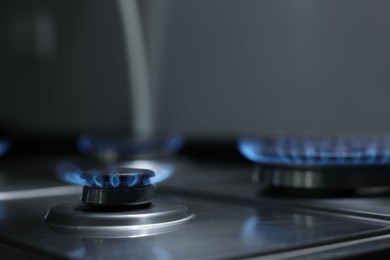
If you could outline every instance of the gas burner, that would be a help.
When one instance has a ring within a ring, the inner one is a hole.
[[[80,177],[84,180],[86,184],[83,189],[82,198],[81,202],[90,207],[109,207],[149,205],[155,198],[155,191],[153,186],[150,181],[150,177],[155,175],[153,171],[145,169],[123,168],[109,168],[111,169],[96,171],[89,171],[82,173]]]
[[[49,210],[45,218],[45,221],[51,229],[64,233],[68,233],[78,235],[84,237],[106,237],[110,238],[125,237],[132,237],[154,235],[173,231],[179,228],[179,224],[185,223],[194,216],[187,206],[174,202],[159,199],[155,200],[155,191],[154,187],[151,183],[150,178],[154,176],[154,172],[148,169],[142,169],[118,167],[109,167],[111,168],[101,170],[79,171],[69,172],[65,173],[67,178],[80,184],[84,185],[81,202],[63,204]]]
[[[304,136],[280,137],[269,138],[248,138],[240,140],[239,147],[242,154],[251,161],[258,163],[258,167],[255,173],[256,178],[262,185],[263,189],[274,188],[313,190],[322,190],[343,191],[351,190],[355,191],[364,190],[378,190],[383,188],[390,187],[390,136],[340,136],[334,137]]]
[[[135,139],[124,136],[100,135],[95,135],[82,135],[78,140],[78,147],[81,152],[94,154],[105,161],[112,162],[124,157],[124,158],[142,155],[161,155],[174,153],[181,149],[184,143],[182,136],[177,134],[170,135],[151,138]]]

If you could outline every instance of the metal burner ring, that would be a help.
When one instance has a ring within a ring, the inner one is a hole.
[[[70,203],[57,206],[49,210],[44,220],[49,227],[57,232],[84,237],[113,238],[128,237],[135,237],[148,236],[175,231],[192,218],[195,216],[187,206],[169,201],[158,200],[149,207],[141,209],[104,211],[90,210],[80,203]]]

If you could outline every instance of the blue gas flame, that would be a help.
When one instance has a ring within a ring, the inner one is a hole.
[[[103,177],[99,174],[95,174],[97,175],[93,175],[92,178],[93,184],[97,186],[98,187],[103,187],[105,185]]]
[[[122,165],[124,167],[136,169],[149,169],[153,171],[158,170],[153,177],[141,177],[137,174],[133,174],[125,176],[122,176],[115,171],[115,167],[107,167],[110,173],[109,175],[105,175],[98,171],[89,171],[85,175],[85,171],[72,161],[64,161],[57,166],[56,171],[58,177],[62,180],[68,183],[79,185],[93,187],[91,186],[100,187],[133,187],[139,185],[145,186],[155,184],[168,178],[172,174],[173,166],[167,163],[160,163],[152,161],[132,161]]]
[[[57,176],[62,180],[69,183],[79,185],[88,185],[87,180],[81,177],[82,169],[80,168],[74,163],[70,161],[64,161],[57,166],[56,169]]]
[[[143,185],[146,186],[151,185],[151,180],[148,178],[144,178],[142,181]]]
[[[6,154],[9,149],[10,145],[10,141],[7,139],[1,139],[0,137],[0,157]]]
[[[292,165],[333,165],[338,166],[361,165],[381,165],[390,164],[390,136],[324,136],[297,136],[291,137],[279,136],[272,138],[246,138],[239,140],[239,150],[246,158],[256,163],[269,164]]]
[[[118,175],[119,174],[114,173],[112,174],[111,174],[109,178],[111,186],[113,187],[117,187],[121,184],[120,179]]]
[[[138,177],[140,176],[135,175],[131,175],[127,177],[127,184],[129,187],[133,187],[138,184],[140,178]]]

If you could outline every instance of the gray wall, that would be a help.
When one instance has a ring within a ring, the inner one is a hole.
[[[167,130],[179,130],[192,135],[220,136],[243,133],[308,132],[390,132],[390,15],[390,1],[334,1],[279,1],[237,0],[191,1],[164,1],[164,7],[157,1],[150,1],[160,12],[160,18],[147,20],[149,27],[164,28],[164,33],[149,35],[154,82],[161,91],[160,125]],[[161,17],[166,17],[161,27]]]
[[[246,133],[303,132],[390,132],[390,73],[390,2],[374,0],[317,1],[237,0],[143,0],[141,4],[150,58],[151,82],[158,101],[156,107],[161,131],[179,131],[192,135],[224,136]],[[126,59],[122,28],[116,1],[19,1],[0,2],[0,124],[13,125],[26,130],[63,132],[78,131],[122,131],[128,129],[130,117]],[[35,37],[50,34],[50,26],[54,26],[54,37]],[[49,26],[38,26],[52,20]]]
[[[127,68],[122,28],[116,1],[77,0],[67,1],[12,1],[0,2],[0,126],[13,127],[20,131],[33,132],[73,133],[87,131],[124,131],[128,129],[129,119]]]

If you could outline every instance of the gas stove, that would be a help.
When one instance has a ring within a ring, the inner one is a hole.
[[[370,149],[362,151],[360,147],[345,145],[329,153],[322,153],[321,157],[309,157],[310,153],[300,153],[300,147],[295,155],[289,154],[291,142],[302,148],[299,137],[293,141],[285,140],[283,146],[270,146],[276,141],[267,139],[269,147],[259,151],[259,143],[264,139],[246,139],[238,145],[245,156],[250,151],[255,155],[268,155],[261,157],[250,157],[256,164],[244,161],[206,161],[178,155],[131,158],[107,164],[85,155],[27,158],[3,157],[0,162],[3,189],[0,193],[0,249],[4,256],[16,258],[34,257],[39,258],[92,259],[98,258],[117,259],[127,258],[166,259],[214,259],[261,258],[268,259],[321,258],[326,259],[356,257],[389,253],[388,244],[390,240],[390,199],[383,190],[369,193],[330,193],[340,186],[282,186],[275,176],[295,172],[305,173],[317,170],[322,177],[332,175],[334,183],[337,175],[353,176],[358,175],[381,176],[381,181],[372,182],[372,188],[387,187],[385,175],[387,164],[384,159],[387,154],[386,147],[378,148],[375,156]],[[285,149],[284,157],[276,162],[269,159],[275,154],[275,147]],[[278,188],[310,191],[304,194],[282,193]],[[265,182],[258,175],[265,171],[273,181]],[[272,186],[276,191],[269,193],[264,192],[264,186]],[[320,188],[328,193],[309,192]],[[363,189],[362,180],[356,188]],[[340,177],[342,182],[349,177]]]

